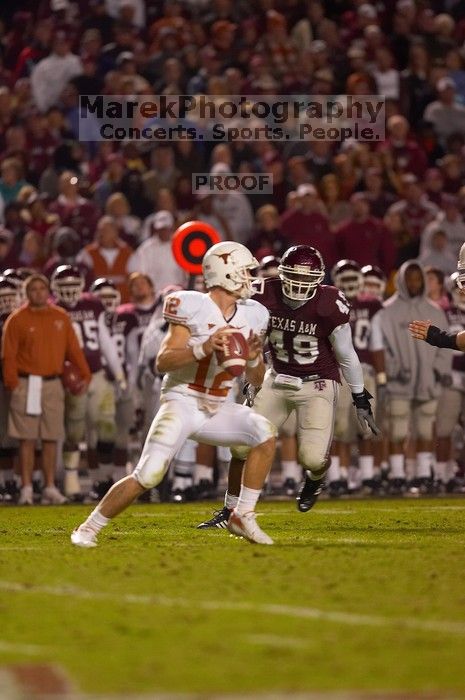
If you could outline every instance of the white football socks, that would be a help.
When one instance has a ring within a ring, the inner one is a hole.
[[[261,493],[261,490],[252,489],[242,485],[240,493],[237,504],[235,510],[237,514],[242,515],[246,513],[254,510]]]

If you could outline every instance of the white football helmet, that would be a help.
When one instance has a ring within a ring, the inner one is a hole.
[[[207,289],[217,286],[227,291],[236,294],[239,298],[246,299],[253,295],[251,270],[258,268],[258,262],[252,254],[244,245],[231,241],[226,241],[214,245],[208,250],[203,259],[202,264],[205,285]]]

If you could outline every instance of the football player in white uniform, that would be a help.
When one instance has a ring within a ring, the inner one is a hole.
[[[207,292],[181,291],[170,294],[164,303],[164,316],[170,325],[157,357],[157,370],[164,374],[161,406],[152,423],[139,461],[132,475],[117,482],[87,519],[71,535],[72,544],[83,547],[95,547],[98,532],[114,517],[126,508],[142,493],[160,483],[173,457],[187,438],[215,445],[246,445],[251,448],[245,466],[238,502],[229,519],[228,528],[234,533],[259,544],[272,544],[271,538],[261,530],[256,521],[254,509],[274,457],[276,429],[271,422],[248,407],[225,401],[234,380],[218,362],[217,354],[226,348],[226,328],[234,327],[247,339],[249,352],[246,370],[247,380],[256,387],[262,383],[265,370],[262,351],[262,339],[268,326],[269,314],[265,307],[250,298],[252,291],[251,271],[259,264],[246,247],[234,242],[222,242],[211,247],[204,256],[203,271]]]

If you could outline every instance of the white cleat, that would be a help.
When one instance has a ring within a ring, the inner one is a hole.
[[[18,505],[33,505],[33,489],[32,485],[22,486],[20,493],[18,501]]]
[[[84,525],[80,525],[77,529],[72,532],[71,537],[71,541],[73,545],[84,548],[92,548],[97,546],[96,533],[92,530]]]
[[[46,505],[62,505],[68,502],[68,499],[54,486],[44,488],[41,499],[41,504]]]
[[[261,529],[256,521],[256,513],[252,511],[244,514],[240,515],[233,511],[229,518],[227,527],[232,534],[240,536],[250,541],[248,542],[266,545],[273,545],[273,540]]]

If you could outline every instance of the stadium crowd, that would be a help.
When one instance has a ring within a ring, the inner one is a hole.
[[[438,326],[465,329],[465,304],[457,293],[456,266],[465,233],[465,4],[459,0],[387,0],[383,2],[352,0],[42,0],[24,0],[0,9],[0,306],[2,328],[10,312],[25,301],[24,281],[33,273],[43,274],[56,304],[69,314],[93,377],[85,394],[63,396],[66,432],[63,445],[64,489],[67,498],[81,498],[84,484],[78,470],[89,467],[99,497],[113,480],[125,474],[155,410],[159,379],[152,374],[154,351],[163,333],[162,300],[167,288],[186,288],[189,279],[172,258],[171,238],[178,225],[195,218],[214,226],[222,239],[244,243],[261,263],[261,275],[275,275],[277,260],[291,245],[308,244],[320,250],[326,266],[326,282],[338,285],[352,300],[374,283],[382,315],[382,322],[369,329],[371,352],[390,352],[385,371],[374,366],[380,396],[396,396],[395,414],[380,416],[386,437],[368,449],[361,444],[359,464],[354,458],[352,428],[336,424],[336,442],[329,477],[330,494],[340,495],[354,489],[377,493],[386,474],[389,491],[461,489],[461,443],[450,438],[460,424],[465,387],[465,364],[450,354],[433,369],[422,362],[421,353],[411,353],[386,331],[390,314],[402,313],[406,324],[415,317],[424,290],[438,308]],[[210,95],[299,95],[378,94],[386,96],[386,137],[382,143],[320,141],[204,143],[185,140],[152,143],[78,141],[79,95],[190,95],[202,93]],[[175,461],[171,487],[173,500],[211,495],[212,465],[228,461],[228,454],[189,443]],[[9,366],[1,386],[0,489],[6,501],[19,495],[21,503],[33,503],[31,478],[13,479],[12,459],[17,446],[6,406],[8,391],[15,388]],[[191,177],[193,172],[273,173],[272,194],[192,192]],[[294,493],[299,477],[292,426],[283,436],[281,492]],[[60,503],[65,499],[49,480],[46,501]],[[339,260],[353,260],[345,270],[337,266]],[[81,462],[82,445],[87,446],[87,459]],[[393,302],[406,302],[396,313]]]

